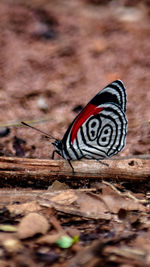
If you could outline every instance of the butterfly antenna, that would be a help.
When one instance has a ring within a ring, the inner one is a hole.
[[[30,125],[24,122],[21,122],[22,124],[35,130],[41,133],[51,139],[57,140],[55,139],[57,138],[55,138],[51,135],[44,132],[38,129],[37,128]]]

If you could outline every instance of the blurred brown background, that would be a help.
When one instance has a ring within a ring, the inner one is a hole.
[[[127,89],[128,101],[127,105],[128,129],[127,144],[125,150],[119,155],[145,154],[150,152],[150,126],[147,122],[150,118],[150,7],[150,1],[78,0],[56,0],[50,1],[46,0],[14,1],[0,1],[0,125],[21,121],[48,119],[43,123],[38,122],[35,126],[56,137],[61,139],[69,124],[81,109],[96,93],[110,82],[116,79],[122,79]],[[21,126],[17,127],[12,126],[10,130],[10,134],[0,139],[0,155],[12,156],[16,155],[43,158],[49,158],[53,148],[49,140],[42,140],[41,135],[31,130]],[[0,132],[5,132],[5,128],[0,127]]]

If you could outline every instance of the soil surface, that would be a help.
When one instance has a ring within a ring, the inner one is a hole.
[[[150,98],[150,1],[80,0],[60,1],[30,0],[0,1],[0,156],[43,158],[49,159],[53,151],[51,140],[44,138],[38,133],[21,125],[21,121],[25,121],[58,139],[62,138],[68,126],[78,113],[97,92],[115,79],[120,79],[124,82],[127,92],[127,107],[128,129],[126,147],[118,156],[126,156],[144,154],[150,154]],[[17,229],[11,236],[10,231],[0,230],[0,266],[51,266],[98,266],[150,266],[148,241],[146,235],[150,232],[147,202],[142,202],[141,206],[131,207],[131,203],[120,204],[122,200],[115,196],[113,192],[108,190],[111,186],[90,184],[94,189],[103,192],[104,197],[110,195],[117,205],[116,209],[111,208],[106,211],[110,216],[97,219],[91,215],[85,219],[82,214],[78,217],[76,212],[72,215],[65,215],[54,206],[45,207],[34,206],[32,212],[40,211],[42,215],[41,224],[36,232],[22,238],[21,234],[15,236]],[[10,199],[1,202],[0,224],[20,225],[22,220],[29,211],[29,209],[25,212],[22,206],[20,212],[12,211],[8,206]],[[57,235],[53,241],[39,241],[37,234],[46,236],[48,229],[47,222],[52,216],[48,234],[68,235],[77,239],[71,248],[66,250],[56,246]],[[144,201],[146,201],[147,189],[145,184],[138,188],[119,185],[120,192],[130,189]],[[85,258],[83,264],[82,257],[79,253],[81,249],[88,245],[92,246],[90,251],[84,251]],[[6,242],[7,239],[15,241],[16,250],[12,251]],[[91,262],[86,263],[87,255],[91,255]],[[140,216],[145,213],[145,221],[141,221]],[[24,203],[24,199],[20,198],[21,204]],[[106,206],[111,205],[106,200]],[[86,188],[86,181],[82,187]],[[75,199],[80,199],[80,194]],[[6,257],[10,257],[7,263]],[[31,197],[30,201],[36,200]],[[74,229],[70,232],[69,227]],[[39,231],[40,226],[43,230]],[[122,225],[119,220],[123,221]]]
[[[150,152],[149,140],[150,136],[150,128],[148,124],[150,117],[149,107],[150,99],[149,79],[150,57],[150,46],[149,5],[143,1],[135,1],[131,7],[126,1],[121,5],[114,1],[97,1],[97,5],[93,0],[89,1],[58,1],[47,3],[47,1],[0,1],[0,74],[0,90],[1,94],[0,103],[1,125],[14,122],[48,119],[43,124],[37,123],[36,126],[57,138],[62,138],[69,124],[81,109],[96,93],[110,82],[116,79],[121,79],[126,86],[128,99],[127,106],[128,128],[127,143],[122,155],[145,154]],[[1,139],[1,155],[16,155],[17,152],[13,145],[15,136],[26,141],[25,150],[25,156],[44,158],[49,158],[53,149],[49,141],[41,142],[41,135],[29,129],[20,126],[16,128],[11,126],[11,133],[7,138]]]

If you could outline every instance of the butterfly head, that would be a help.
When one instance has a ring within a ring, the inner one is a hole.
[[[56,139],[52,144],[55,146],[55,150],[58,154],[62,156],[63,146],[62,141]]]

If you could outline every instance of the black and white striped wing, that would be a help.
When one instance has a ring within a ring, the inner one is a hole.
[[[126,107],[126,95],[125,88],[123,84],[119,79],[110,84],[99,92],[87,105],[79,114],[75,119],[68,129],[62,141],[63,145],[63,157],[70,160],[72,159],[74,160],[83,158],[94,159],[101,159],[110,157],[116,154],[123,149],[125,145],[125,141],[127,130],[127,120],[125,115]]]

